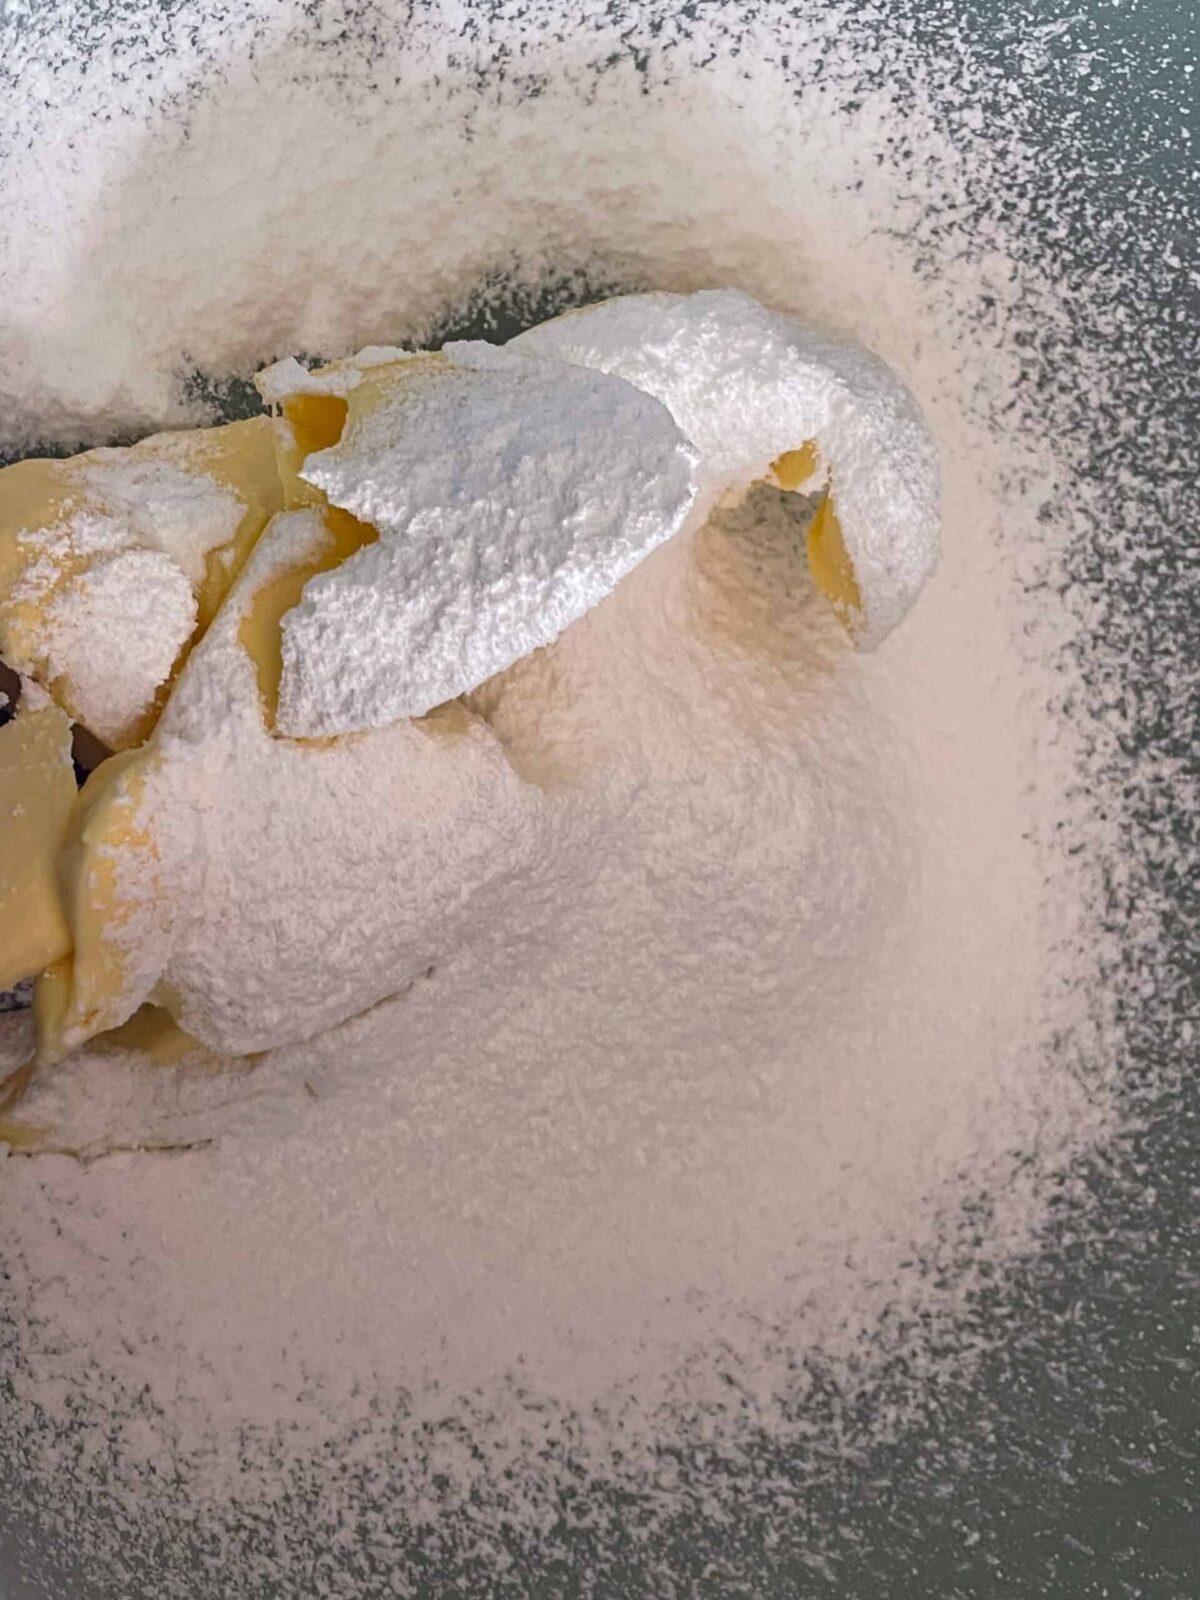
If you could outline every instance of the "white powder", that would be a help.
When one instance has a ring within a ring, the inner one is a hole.
[[[839,524],[860,588],[864,614],[855,625],[860,644],[877,645],[905,615],[932,569],[937,553],[936,464],[918,414],[898,381],[865,351],[771,312],[739,293],[717,292],[684,297],[660,294],[616,299],[530,330],[516,339],[515,348],[562,358],[623,377],[662,401],[699,451],[707,482],[706,509],[721,495],[765,476],[773,460],[811,440],[818,445],[823,476],[832,476]]]
[[[236,494],[196,467],[193,440],[167,437],[154,439],[150,455],[103,449],[90,454],[78,473],[78,481],[92,508],[101,510],[108,520],[109,548],[135,547],[162,552],[198,588],[205,577],[205,558],[233,537],[244,510]]]
[[[16,533],[27,564],[11,595],[14,603],[33,602],[38,608],[37,659],[17,658],[15,665],[67,686],[72,714],[102,741],[119,746],[148,712],[194,630],[197,611],[195,594],[205,575],[205,556],[233,538],[244,510],[237,496],[189,461],[190,441],[161,437],[146,441],[137,453],[100,449],[63,469],[57,486],[63,498],[62,514],[46,528]]]
[[[479,685],[537,647],[547,645],[685,521],[700,527],[717,502],[767,476],[775,459],[812,441],[820,452],[806,488],[834,478],[839,522],[860,589],[854,632],[862,645],[876,645],[903,617],[933,566],[937,549],[936,467],[920,418],[900,383],[866,352],[766,310],[743,294],[625,296],[533,329],[506,350],[481,341],[451,343],[440,363],[408,358],[361,390],[365,370],[394,351],[350,359],[315,377],[291,359],[258,376],[259,391],[274,402],[296,393],[357,393],[338,444],[308,457],[300,475],[380,534],[379,541],[307,584],[301,601],[283,620],[283,672],[276,726],[291,737],[318,737],[377,728],[400,716],[419,715]],[[627,381],[587,382],[560,370],[561,359]],[[690,444],[698,449],[698,483],[692,481]]]
[[[62,582],[44,603],[41,637],[48,661],[73,685],[72,709],[77,719],[102,739],[115,742],[131,720],[147,713],[196,625],[197,608],[191,586],[177,565],[155,551],[130,549],[99,560],[77,576]]]
[[[329,538],[316,512],[284,514],[269,526],[214,625],[186,664],[152,746],[151,770],[121,780],[136,787],[130,828],[138,843],[113,858],[125,976],[102,1019],[111,1028],[149,999],[167,1005],[210,1048],[242,1055],[305,1040],[399,993],[429,968],[485,939],[517,940],[532,911],[558,922],[599,859],[613,875],[630,834],[630,793],[703,757],[719,773],[734,686],[723,687],[714,664],[687,643],[697,624],[688,590],[705,564],[695,542],[723,491],[730,506],[755,466],[764,475],[784,444],[815,436],[840,482],[848,466],[867,486],[845,491],[851,533],[875,499],[883,505],[863,588],[875,630],[913,598],[898,575],[928,571],[937,541],[929,444],[909,399],[858,353],[820,341],[736,295],[664,301],[653,383],[693,397],[690,425],[707,440],[705,509],[692,517],[698,459],[661,404],[623,380],[480,343],[452,346],[448,360],[413,359],[381,368],[372,384],[353,361],[342,368],[355,397],[340,444],[307,457],[301,475],[379,532],[379,540],[309,584],[284,619],[280,733],[307,736],[370,731],[374,736],[300,748],[269,731],[241,629],[256,594],[278,574],[321,553]],[[450,706],[425,730],[406,720],[486,681],[479,722]],[[805,881],[811,880],[801,795],[782,819]],[[853,891],[831,879],[832,903],[814,905],[817,923],[842,922]],[[810,588],[804,559],[779,579],[797,611]],[[633,570],[674,533],[681,547],[644,574]],[[759,356],[769,403],[745,404]],[[85,1030],[67,1023],[64,1040],[79,1044],[100,1026],[88,1005]],[[641,323],[641,301],[617,304],[620,327]],[[264,376],[268,393],[303,376],[300,368]],[[699,348],[673,336],[672,317],[700,333]],[[776,367],[782,323],[785,385],[770,387]],[[581,618],[625,579],[600,619]],[[570,319],[573,327],[610,319],[603,308]],[[535,668],[499,673],[542,646]],[[633,875],[640,876],[645,845],[635,832]],[[753,706],[738,709],[735,727],[754,725]],[[671,686],[670,715],[664,720],[661,684]],[[757,414],[766,442],[750,442]]]
[[[351,419],[337,445],[308,456],[301,475],[341,507],[378,530],[379,540],[307,584],[302,599],[283,621],[283,671],[277,723],[282,732],[301,738],[378,728],[399,717],[420,715],[478,685],[539,645],[546,645],[682,524],[695,499],[694,453],[663,406],[619,379],[579,373],[561,363],[528,359],[486,346],[459,348],[450,363],[406,364],[375,406]]]
[[[0,164],[7,237],[0,336],[0,423],[13,446],[198,419],[179,372],[246,373],[272,356],[426,337],[498,275],[516,301],[556,273],[583,299],[601,282],[684,291],[727,284],[863,342],[897,369],[926,414],[944,467],[945,559],[916,611],[875,657],[858,657],[808,583],[796,503],[767,489],[649,557],[590,615],[474,697],[461,788],[430,783],[428,829],[395,868],[398,915],[411,877],[445,865],[471,758],[488,751],[488,788],[571,819],[562,851],[472,915],[469,902],[433,971],[365,1017],[233,1074],[155,1072],[130,1059],[81,1055],[29,1104],[77,1148],[192,1141],[188,1152],[5,1162],[7,1521],[39,1572],[70,1550],[70,1595],[327,1594],[528,1591],[535,1571],[619,1508],[612,1546],[646,1592],[674,1593],[675,1516],[733,1522],[742,1491],[786,1527],[800,1509],[785,1484],[753,1478],[757,1428],[802,1453],[852,1459],[851,1398],[894,1349],[888,1329],[914,1328],[912,1369],[934,1389],[952,1379],[938,1342],[980,1274],[1031,1244],[1061,1162],[1105,1124],[1104,1076],[1074,1072],[1066,1044],[1093,1022],[1086,986],[1098,957],[1081,867],[1059,859],[1054,834],[1090,814],[1071,789],[1076,730],[1045,708],[1065,696],[1058,606],[1041,619],[1021,596],[1018,571],[1054,590],[1061,549],[1036,513],[1064,468],[1055,431],[1001,406],[1019,383],[1025,312],[981,329],[978,306],[1014,297],[1013,242],[990,217],[940,235],[928,222],[989,179],[943,136],[906,35],[853,11],[692,25],[545,5],[521,16],[372,14],[360,28],[340,6],[154,11],[119,42],[65,8],[0,107],[14,153]],[[297,896],[344,880],[372,774],[344,802],[344,847],[333,864],[288,841],[278,884]],[[264,853],[276,847],[271,795],[227,795],[218,761],[193,826],[260,828]],[[960,1205],[984,1195],[990,1212],[960,1268]],[[294,1004],[321,1006],[319,964],[306,957]],[[621,1568],[597,1566],[594,1593],[619,1591]],[[70,29],[104,47],[80,67]],[[820,1411],[822,1372],[839,1397],[832,1423]]]
[[[506,906],[537,860],[552,873],[559,850],[536,789],[526,790],[486,726],[452,711],[427,726],[404,718],[371,734],[315,748],[271,736],[264,724],[254,667],[238,636],[245,608],[262,584],[320,550],[326,534],[316,512],[283,513],[267,529],[217,618],[194,651],[159,724],[155,758],[133,826],[141,844],[112,858],[119,894],[136,908],[120,935],[130,973],[120,1020],[165,987],[188,1031],[216,1049],[247,1053],[306,1038],[395,994],[481,930],[506,919]]]

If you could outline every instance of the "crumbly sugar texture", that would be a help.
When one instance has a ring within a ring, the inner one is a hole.
[[[306,585],[302,599],[283,619],[283,670],[277,726],[295,738],[344,734],[423,714],[484,682],[531,650],[551,642],[645,556],[681,527],[695,499],[694,453],[663,406],[620,378],[580,373],[564,363],[525,358],[482,344],[457,346],[449,362],[382,369],[399,378],[359,410],[370,381],[351,390],[349,422],[337,445],[307,456],[301,476],[380,534],[377,541]]]
[[[438,361],[386,349],[363,352],[311,374],[292,357],[257,375],[258,392],[273,405],[299,395],[347,397],[348,414],[336,443],[306,455],[298,476],[372,531],[369,545],[306,583],[300,601],[282,618],[282,671],[275,727],[292,738],[326,737],[381,727],[401,716],[420,715],[485,682],[580,618],[656,547],[684,527],[700,527],[716,505],[770,476],[778,457],[813,452],[795,489],[829,486],[855,582],[855,606],[845,616],[860,647],[875,646],[903,618],[933,568],[938,546],[937,475],[931,443],[910,396],[885,366],[861,349],[730,292],[617,297],[536,327],[504,347],[480,340],[450,342]]]
[[[174,564],[153,551],[127,550],[92,564],[87,571],[63,583],[44,604],[43,642],[56,667],[77,687],[72,703],[78,718],[101,738],[116,741],[130,721],[146,716],[196,623],[196,603],[189,584]]]
[[[932,447],[912,400],[887,368],[859,347],[771,311],[738,292],[718,291],[686,296],[659,294],[618,298],[553,320],[518,336],[512,347],[564,359],[624,378],[660,400],[699,451],[707,490],[703,508],[767,475],[776,458],[815,443],[822,477],[833,482],[840,525],[866,612],[854,625],[859,644],[873,647],[903,618],[931,571],[937,554],[937,472]]]
[[[1101,229],[1086,215],[1094,162],[1070,117],[1054,117],[1054,161],[1034,138],[1047,84],[1089,95],[1090,27],[1071,14],[1010,12],[995,56],[940,7],[171,5],[0,9],[0,448],[10,454],[117,442],[256,405],[252,375],[268,362],[501,342],[556,313],[619,293],[737,292],[874,354],[910,392],[941,467],[942,557],[908,615],[873,652],[860,652],[814,588],[804,554],[815,498],[765,484],[713,499],[542,648],[481,683],[448,714],[401,722],[379,761],[276,737],[266,752],[254,672],[219,619],[183,673],[156,736],[181,918],[161,952],[235,1003],[201,1050],[172,1066],[99,1042],[36,1082],[23,1107],[47,1153],[6,1157],[0,1246],[0,1551],[28,1592],[79,1599],[889,1593],[859,1578],[924,1572],[923,1543],[953,1541],[954,1571],[992,1593],[991,1487],[1056,1458],[1047,1440],[985,1484],[973,1521],[958,1522],[957,1486],[1001,1445],[997,1392],[1025,1344],[1009,1288],[1078,1228],[1091,1250],[1089,1162],[1125,1172],[1122,1191],[1150,1207],[1168,1167],[1122,1168],[1180,1050],[1126,1075],[1132,1029],[1163,1043],[1160,903],[1140,861],[1131,808],[1164,803],[1181,757],[1132,755],[1134,730],[1180,719],[1193,670],[1168,534],[1183,524],[1180,454],[1166,418],[1183,344],[1152,315],[1178,275],[1183,219],[1135,184]],[[644,386],[732,482],[770,419],[770,386],[745,397],[747,429],[725,443],[683,423],[692,395],[656,393],[654,339],[600,331],[556,356]],[[405,987],[342,1023],[324,973],[402,971]],[[830,387],[813,427],[832,429],[824,465],[854,483],[854,418]],[[280,518],[257,552],[298,560],[324,537],[312,508]],[[296,1037],[248,1063],[254,1015],[295,1009]],[[338,959],[323,967],[312,896],[345,898]],[[296,787],[311,788],[319,756],[332,769],[310,840]],[[27,1013],[0,1015],[0,1050],[28,1049]],[[187,905],[229,895],[229,925],[215,934]],[[893,1507],[954,1501],[955,1515],[911,1525]],[[1076,233],[1107,241],[1102,266],[1071,264]],[[1157,871],[1181,864],[1164,825],[1150,832]],[[381,831],[401,828],[391,878],[377,868]],[[1173,680],[1155,681],[1154,650],[1175,652]],[[1114,574],[1142,584],[1141,606],[1122,602]]]
[[[190,461],[191,441],[166,435],[146,441],[136,452],[100,448],[72,463],[48,465],[45,492],[50,496],[48,517],[32,528],[6,528],[5,483],[0,479],[0,536],[13,538],[20,572],[4,600],[9,645],[17,668],[37,673],[59,689],[71,714],[104,742],[120,748],[146,720],[197,622],[196,592],[204,581],[207,557],[235,535],[245,509],[237,496]]]
[[[242,623],[255,594],[276,576],[320,550],[326,537],[319,514],[302,510],[281,514],[269,525],[213,625],[193,653],[158,726],[133,827],[140,843],[113,856],[120,903],[136,908],[122,934],[126,963],[125,989],[112,1022],[124,1021],[142,1002],[166,997],[188,1032],[215,1050],[243,1055],[311,1037],[405,990],[480,929],[502,922],[504,900],[537,859],[551,870],[558,854],[539,791],[523,784],[486,724],[454,709],[426,724],[395,718],[368,736],[313,747],[267,731],[253,662],[241,642]]]
[[[678,649],[690,632],[684,595],[716,506],[735,507],[754,480],[767,480],[782,441],[815,440],[828,456],[851,535],[861,526],[861,503],[883,493],[892,572],[854,557],[875,620],[912,602],[911,573],[927,574],[937,545],[929,440],[900,386],[854,352],[765,313],[742,295],[714,296],[650,298],[663,314],[657,334],[644,320],[645,300],[607,302],[668,350],[648,381],[671,391],[700,391],[689,421],[710,447],[699,457],[660,401],[622,378],[476,341],[386,362],[361,353],[310,376],[293,360],[259,375],[258,390],[283,406],[290,497],[322,490],[324,498],[273,519],[179,678],[152,744],[120,777],[127,800],[91,853],[116,884],[104,942],[121,944],[119,983],[104,952],[75,954],[71,998],[52,1048],[54,1055],[128,1019],[145,1002],[161,1003],[204,1045],[236,1056],[301,1042],[390,998],[492,921],[511,929],[565,873],[588,871],[587,855],[558,848],[568,838],[603,852],[621,848],[626,786],[586,785],[582,805],[545,792],[595,768],[621,675],[634,736],[643,684],[664,677],[678,689],[697,676],[697,663]],[[313,394],[349,399],[336,444],[305,454],[286,407]],[[758,410],[759,453],[752,454],[744,391],[772,379],[772,340],[784,346],[789,382]],[[569,697],[575,725],[597,673],[606,685],[589,725],[560,727],[555,702]],[[858,501],[839,487],[848,457],[872,490]],[[274,721],[262,671],[277,652],[280,687]],[[544,648],[550,673],[505,670]],[[702,328],[700,345],[673,337],[672,319]],[[634,570],[672,537],[680,544],[644,574]],[[494,887],[509,895],[507,915],[484,915]],[[309,577],[341,536],[351,553]],[[851,413],[849,452],[829,411]],[[741,430],[740,465],[720,443]],[[822,354],[796,373],[796,350]],[[897,426],[879,427],[880,396]],[[440,707],[427,728],[409,722]],[[912,480],[888,497],[907,465]],[[705,742],[696,706],[692,739]],[[578,637],[555,644],[572,622]]]

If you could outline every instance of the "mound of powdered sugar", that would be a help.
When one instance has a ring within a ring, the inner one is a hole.
[[[768,311],[741,294],[724,291],[684,297],[657,295],[618,298],[533,328],[513,342],[516,349],[560,358],[627,379],[663,402],[700,453],[708,503],[765,475],[773,461],[811,439],[818,448],[821,473],[831,479],[840,527],[861,594],[864,614],[855,624],[856,638],[864,645],[878,644],[901,620],[932,569],[936,554],[936,468],[920,420],[900,384],[867,352]]]
[[[771,1564],[775,1540],[795,1552],[804,1478],[852,1461],[867,1431],[893,1430],[979,1351],[953,1332],[979,1283],[1033,1243],[1066,1161],[1110,1120],[1108,1018],[1091,996],[1107,952],[1088,907],[1111,837],[1078,773],[1082,744],[1105,735],[1059,713],[1078,693],[1065,553],[1101,505],[1078,487],[1063,395],[1027,387],[1031,343],[1068,324],[1013,215],[976,197],[1021,194],[1033,157],[981,136],[973,115],[985,71],[954,40],[918,43],[913,12],[768,7],[753,19],[689,23],[656,8],[471,12],[191,3],[116,23],[82,6],[32,18],[9,39],[20,88],[0,105],[0,197],[8,223],[0,323],[0,423],[7,448],[86,443],[204,418],[212,386],[295,350],[330,355],[372,342],[423,343],[490,304],[554,309],[611,287],[684,291],[730,285],[874,349],[913,389],[945,473],[943,564],[913,614],[873,657],[857,656],[807,580],[804,503],[766,488],[652,555],[589,616],[470,698],[521,779],[578,807],[571,871],[489,917],[395,1002],[245,1070],[156,1071],[129,1057],[83,1053],[37,1090],[28,1110],[77,1152],[4,1162],[3,1531],[44,1589],[82,1595],[530,1593],[537,1572],[569,1593],[798,1593]],[[783,1441],[799,1478],[763,1472],[761,1440]],[[1084,355],[1072,372],[1102,397],[1106,366]],[[740,1531],[753,1523],[764,1579],[748,1577]]]
[[[237,496],[200,471],[190,470],[188,442],[156,441],[154,456],[139,458],[101,449],[64,469],[56,485],[62,506],[47,526],[16,533],[25,567],[7,598],[16,606],[33,605],[42,623],[41,635],[26,642],[38,651],[37,667],[69,685],[72,712],[100,738],[118,744],[148,712],[196,624],[196,599],[209,553],[232,538],[244,511]],[[19,659],[16,666],[31,671],[36,662]]]
[[[694,453],[665,408],[630,384],[483,345],[403,378],[361,417],[354,412],[338,443],[306,457],[301,475],[338,505],[378,530],[380,540],[309,583],[283,623],[283,664],[278,727],[295,737],[318,737],[380,727],[399,717],[421,715],[483,682],[534,648],[550,643],[648,553],[678,530],[695,500]]]

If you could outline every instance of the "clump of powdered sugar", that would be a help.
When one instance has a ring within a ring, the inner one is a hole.
[[[587,731],[599,753],[587,782],[626,781],[628,840],[563,886],[552,919],[438,966],[399,1001],[239,1076],[169,1078],[121,1060],[78,1058],[39,1104],[79,1146],[196,1141],[186,1152],[5,1163],[4,1535],[29,1570],[72,1595],[432,1591],[524,1596],[536,1571],[569,1593],[795,1593],[855,1574],[821,1485],[844,1486],[912,1408],[949,1405],[956,1373],[986,1351],[980,1296],[1038,1236],[1048,1200],[1075,1205],[1083,1179],[1058,1177],[1111,1118],[1113,1038],[1095,979],[1119,970],[1087,893],[1099,865],[1129,902],[1135,889],[1093,796],[1126,777],[1120,731],[1137,713],[1118,655],[1086,655],[1097,590],[1075,548],[1123,503],[1081,483],[1089,441],[1125,439],[1105,356],[1063,302],[1030,215],[1063,192],[1014,138],[1023,93],[924,8],[819,10],[690,24],[654,11],[394,20],[387,9],[249,7],[235,19],[195,4],[146,14],[117,40],[90,8],[37,18],[9,58],[25,76],[0,113],[27,131],[0,166],[7,219],[2,413],[8,443],[78,442],[197,416],[178,371],[245,374],[272,355],[421,340],[497,278],[520,304],[541,281],[687,290],[728,284],[857,338],[896,367],[923,406],[945,470],[943,566],[913,616],[872,661],[856,658],[801,581],[799,508],[764,490],[701,533],[684,584],[665,584],[696,661],[717,662],[697,746],[677,677],[639,685],[638,717],[619,715],[588,655],[620,660],[622,591],[478,706],[517,768],[552,789],[544,745]],[[1030,33],[1007,43],[1037,83],[1058,36]],[[1111,293],[1083,277],[1077,298],[1125,328]],[[1148,404],[1129,449],[1164,459]],[[638,573],[678,576],[669,544]]]
[[[715,505],[769,475],[776,460],[804,446],[815,452],[801,490],[833,481],[838,523],[855,575],[858,602],[847,619],[860,646],[876,646],[907,612],[936,561],[938,537],[936,466],[924,427],[903,386],[867,352],[765,309],[742,293],[620,296],[533,328],[505,348],[480,340],[451,342],[437,359],[402,357],[361,389],[374,357],[355,357],[312,375],[291,358],[260,373],[255,385],[274,402],[296,393],[350,393],[349,418],[337,442],[308,456],[299,474],[380,536],[334,569],[312,578],[282,622],[282,675],[276,726],[290,737],[320,737],[381,727],[400,716],[420,715],[480,685],[534,649],[549,644],[669,536],[702,524]]]
[[[38,620],[37,637],[23,639],[37,660],[17,654],[13,664],[64,686],[72,715],[100,739],[119,746],[148,713],[194,629],[197,615],[195,593],[204,578],[206,557],[233,537],[244,510],[237,496],[201,470],[187,470],[190,442],[163,437],[136,453],[100,449],[59,470],[54,487],[61,500],[60,514],[45,526],[12,530],[25,565],[8,598],[16,605],[33,604]]]
[[[339,506],[376,528],[380,538],[329,572],[312,579],[282,625],[283,670],[277,726],[293,737],[318,737],[380,727],[400,717],[419,716],[484,682],[530,650],[548,644],[682,524],[695,501],[694,451],[664,407],[629,383],[481,345],[459,348],[448,362],[399,368],[402,378],[360,417],[354,413],[337,444],[306,457],[301,475]]]
[[[44,624],[41,633],[47,659],[73,684],[72,709],[76,717],[103,739],[117,740],[131,718],[148,712],[196,623],[196,603],[190,584],[177,566],[156,551],[130,549],[102,558],[56,587],[43,604]]]
[[[176,442],[169,437],[155,440],[152,454],[102,449],[91,453],[73,478],[93,512],[102,511],[109,535],[107,546],[121,548],[131,545],[163,553],[182,571],[196,589],[205,577],[207,555],[231,540],[244,510],[237,496],[190,461],[194,442],[183,437]]]
[[[865,351],[761,307],[742,294],[726,291],[687,296],[656,295],[621,297],[533,328],[513,341],[513,348],[558,358],[622,377],[661,400],[699,451],[707,490],[706,505],[765,476],[775,460],[811,441],[818,449],[820,481],[831,479],[838,520],[860,592],[863,615],[853,620],[855,636],[863,646],[875,646],[901,621],[933,568],[937,551],[936,465],[919,416],[896,378]]]

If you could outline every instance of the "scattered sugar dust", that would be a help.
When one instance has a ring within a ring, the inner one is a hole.
[[[1101,874],[1119,871],[1118,837],[1089,785],[1111,771],[1116,732],[1092,717],[1089,592],[1071,566],[1080,538],[1110,503],[1083,479],[1095,431],[1065,429],[1075,396],[1046,378],[1048,354],[1079,335],[1037,233],[1038,158],[977,115],[998,96],[1016,130],[1022,103],[950,26],[923,32],[903,9],[777,9],[689,23],[649,6],[631,12],[353,6],[183,6],[108,24],[88,7],[27,18],[11,39],[21,90],[0,109],[0,196],[7,218],[0,405],[5,448],[89,444],[203,418],[214,385],[278,356],[459,334],[470,316],[610,290],[732,285],[862,340],[904,375],[925,409],[945,470],[945,560],[913,616],[875,658],[853,658],[815,606],[780,620],[802,527],[776,497],[763,493],[713,532],[742,585],[739,607],[707,609],[742,701],[766,704],[768,765],[745,743],[724,816],[720,784],[630,798],[630,844],[534,939],[438,969],[397,1002],[242,1076],[173,1081],[113,1060],[83,1060],[46,1095],[76,1147],[189,1142],[189,1150],[5,1162],[3,1516],[9,1549],[50,1594],[530,1594],[538,1578],[563,1593],[797,1593],[836,1580],[832,1531],[803,1517],[810,1488],[954,1385],[987,1341],[967,1314],[979,1285],[1035,1245],[1047,1204],[1071,1192],[1071,1157],[1102,1137],[1115,1111],[1115,951],[1100,915]],[[787,697],[737,650],[748,611],[788,636]],[[681,896],[633,895],[656,861],[653,798],[693,820],[665,867]],[[1079,347],[1069,369],[1102,413],[1115,381],[1099,346]],[[1035,79],[1060,35],[1029,33],[1015,42]],[[785,848],[797,795],[820,821],[794,857]],[[789,919],[788,893],[830,920]]]

